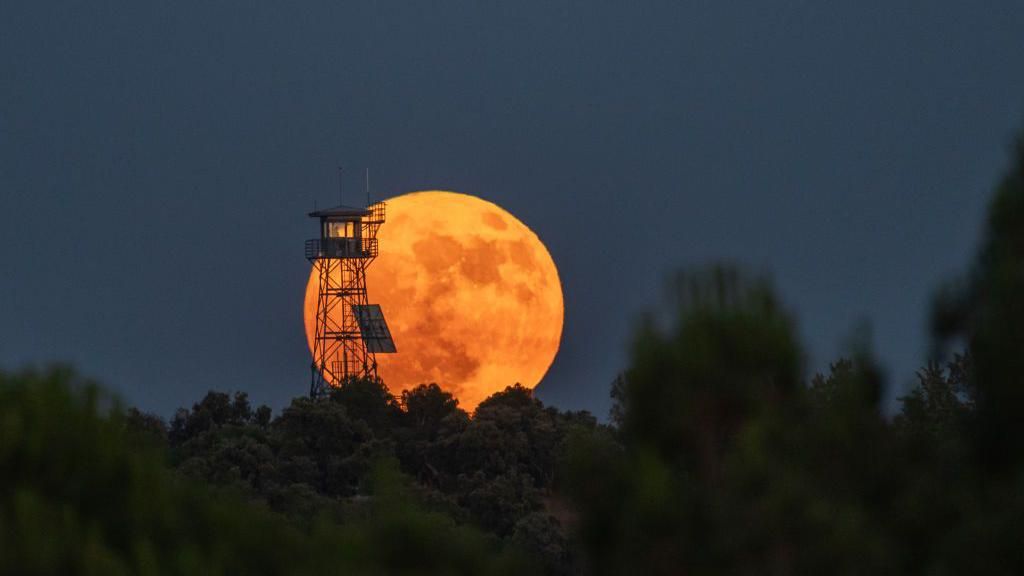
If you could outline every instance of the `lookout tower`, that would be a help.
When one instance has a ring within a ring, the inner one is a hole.
[[[310,396],[315,398],[325,395],[330,389],[351,378],[375,378],[377,366],[375,358],[376,353],[395,353],[396,349],[379,305],[368,303],[365,271],[378,254],[377,233],[385,218],[385,203],[379,202],[364,208],[341,206],[309,213],[309,217],[318,219],[320,226],[319,238],[306,240],[305,254],[319,277],[312,356]]]

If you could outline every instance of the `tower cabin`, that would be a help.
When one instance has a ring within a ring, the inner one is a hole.
[[[374,258],[377,254],[376,238],[364,233],[364,225],[373,220],[374,212],[369,208],[361,208],[341,205],[334,207],[309,213],[309,217],[320,219],[320,238],[306,241],[306,256],[309,261],[322,258],[333,259],[361,259]]]

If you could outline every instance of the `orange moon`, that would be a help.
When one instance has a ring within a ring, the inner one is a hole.
[[[445,191],[422,191],[386,199],[386,219],[379,231],[379,255],[366,271],[369,302],[380,304],[398,350],[397,354],[376,354],[379,375],[395,395],[423,383],[435,382],[458,398],[461,407],[471,412],[484,398],[517,382],[533,389],[543,378],[558,351],[564,320],[563,296],[558,271],[547,249],[533,231],[500,206],[473,196]],[[305,295],[304,314],[307,343],[312,347],[318,277],[311,271]]]

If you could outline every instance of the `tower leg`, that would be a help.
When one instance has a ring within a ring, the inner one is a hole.
[[[375,354],[367,349],[355,308],[367,306],[366,269],[369,263],[369,258],[320,258],[313,259],[313,265],[317,268],[319,281],[313,345],[313,362],[311,366],[310,396],[316,398],[325,396],[331,388],[355,378],[375,379],[377,375]]]

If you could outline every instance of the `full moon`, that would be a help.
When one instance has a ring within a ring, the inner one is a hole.
[[[386,220],[379,230],[379,255],[366,271],[369,302],[380,304],[398,350],[397,354],[377,354],[378,373],[394,395],[420,384],[434,382],[457,397],[462,408],[472,411],[484,398],[517,382],[533,389],[543,378],[558,351],[564,319],[563,296],[557,269],[547,249],[533,231],[500,206],[473,196],[446,191],[428,191],[405,194],[386,200]],[[311,271],[305,295],[304,313],[307,342],[312,347],[318,276]]]

